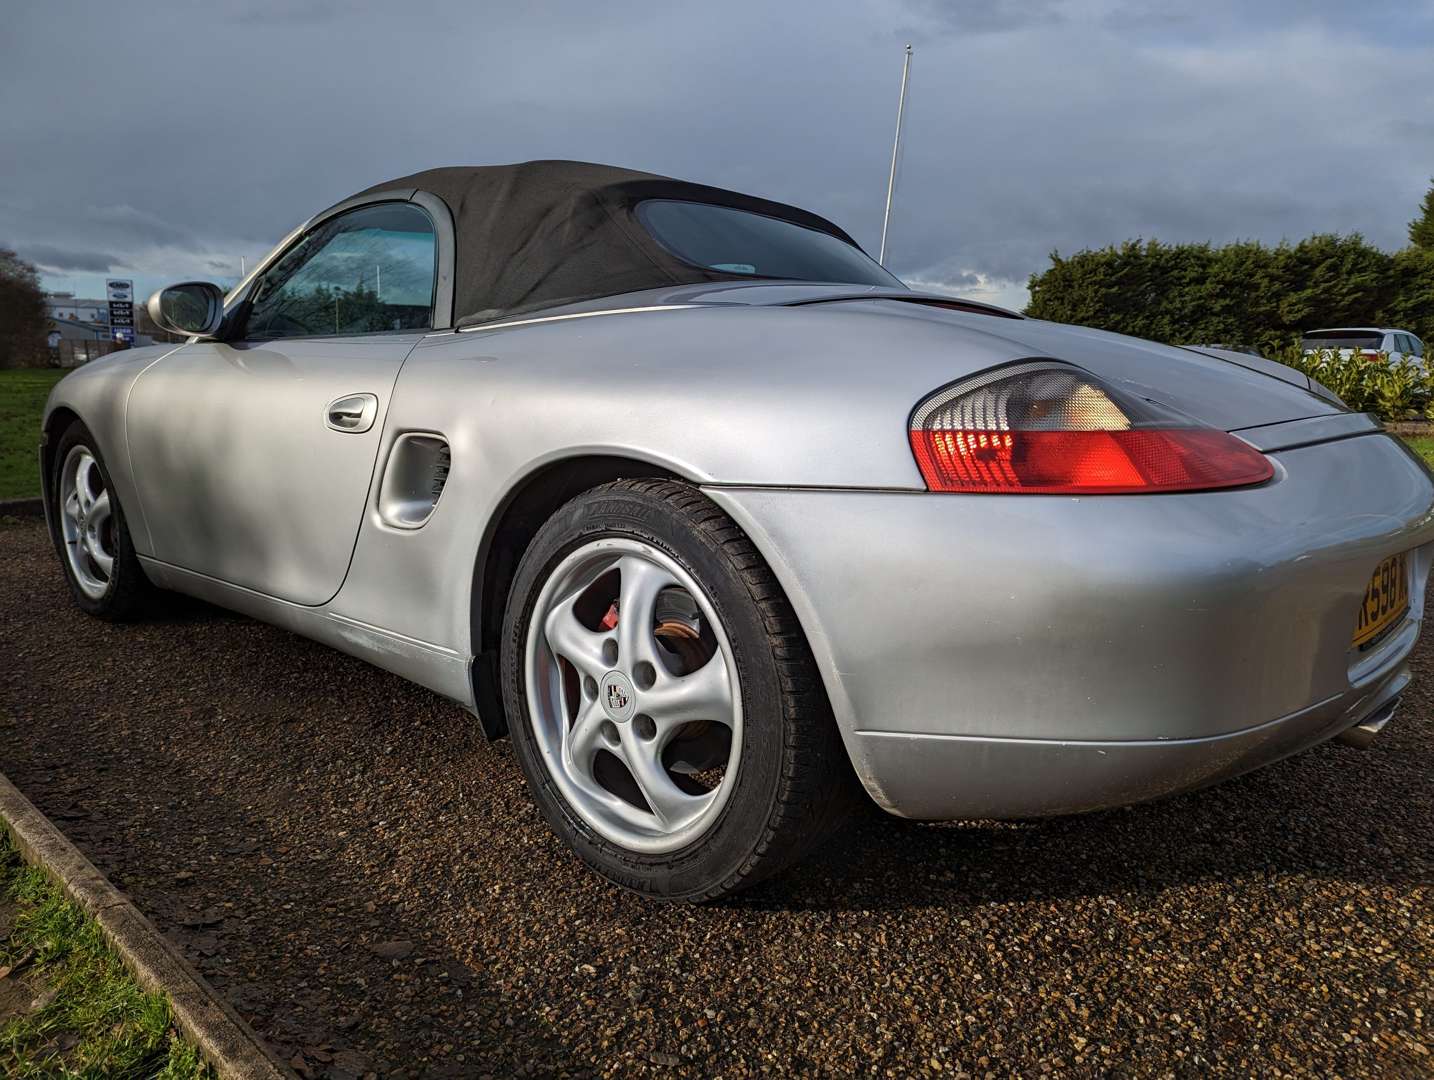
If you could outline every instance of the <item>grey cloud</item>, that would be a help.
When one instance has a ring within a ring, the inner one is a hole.
[[[1123,3],[1104,14],[1100,20],[1103,26],[1116,32],[1143,31],[1168,32],[1191,31],[1199,25],[1198,11],[1186,10],[1170,10],[1166,5],[1129,2]]]
[[[345,9],[330,0],[278,0],[278,2],[262,2],[237,5],[226,14],[227,21],[235,24],[268,27],[310,23],[315,24],[333,21],[341,17]]]
[[[958,266],[951,266],[948,261],[938,261],[928,268],[927,279],[940,284],[950,289],[975,288],[981,286],[981,276],[977,273],[962,269]]]
[[[1165,39],[1191,42],[1238,41],[1242,35],[1299,28],[1327,29],[1368,40],[1394,40],[1411,45],[1434,30],[1434,6],[1423,0],[1365,0],[1357,5],[1344,0],[1261,0],[1257,5],[1245,0],[1208,0],[1179,7],[1163,0],[1066,0],[1065,10],[1071,22],[1088,22],[1133,40]]]
[[[129,205],[101,205],[86,207],[81,218],[100,230],[140,243],[157,246],[194,247],[198,240],[192,230],[167,221],[155,214],[143,211]]]
[[[877,247],[903,43],[916,41],[907,131],[889,244],[896,273],[973,289],[994,279],[1022,281],[1049,255],[1144,236],[1172,240],[1267,239],[1358,229],[1381,245],[1399,247],[1434,167],[1429,137],[1434,85],[1416,78],[1343,78],[1349,68],[1414,72],[1434,68],[1429,4],[1371,0],[1354,10],[1327,0],[1209,0],[1176,23],[1155,0],[975,0],[957,5],[932,0],[703,5],[589,4],[568,0],[496,7],[433,1],[421,11],[374,2],[249,3],[227,15],[157,0],[114,20],[59,18],[48,5],[16,5],[0,38],[0,97],[29,103],[0,114],[0,235],[22,249],[117,255],[156,274],[235,273],[312,212],[373,183],[432,165],[575,157],[651,169],[804,205],[845,225],[870,251]],[[1321,156],[1331,144],[1341,159],[1379,161],[1377,168],[1334,167]],[[1390,147],[1402,138],[1406,152],[1391,163]],[[48,47],[63,23],[65,48]]]
[[[116,256],[102,252],[66,250],[42,244],[26,244],[19,249],[21,255],[43,270],[58,272],[93,272],[102,274],[122,265],[122,261]]]
[[[903,263],[914,267],[921,277],[940,273],[949,281],[952,274],[972,266],[997,279],[1022,280],[1045,264],[1052,250],[1068,255],[1079,249],[1141,238],[1196,242],[1254,238],[1271,242],[1298,238],[1313,231],[1356,231],[1358,219],[1330,216],[1330,212],[1285,195],[1116,182],[1099,185],[1084,184],[1050,192],[1040,205],[1017,206],[1015,218],[1025,227],[1012,228],[1011,219],[976,216],[950,219],[939,233],[925,233],[907,226],[896,234]]]
[[[1434,146],[1434,119],[1407,118],[1396,120],[1390,123],[1390,132],[1393,137],[1403,140],[1417,140]],[[1429,167],[1434,168],[1434,160]]]
[[[1001,33],[1061,22],[1065,18],[1060,0],[909,0],[909,19],[912,32],[921,37],[932,36]]]

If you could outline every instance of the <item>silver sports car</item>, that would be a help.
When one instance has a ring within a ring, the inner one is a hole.
[[[515,166],[436,169],[379,185],[321,212],[292,233],[226,297],[208,283],[177,284],[149,300],[152,316],[188,342],[116,353],[59,382],[46,408],[42,452],[49,524],[77,604],[105,619],[136,616],[158,588],[188,593],[329,643],[462,703],[492,738],[508,732],[542,814],[583,859],[612,881],[654,896],[700,900],[751,884],[791,862],[866,795],[892,814],[921,819],[996,819],[1072,813],[1153,798],[1231,777],[1332,738],[1367,741],[1394,712],[1420,628],[1434,540],[1434,483],[1396,439],[1297,372],[1248,355],[1166,347],[905,288],[831,222],[793,207],[710,187],[593,164],[539,161]]]

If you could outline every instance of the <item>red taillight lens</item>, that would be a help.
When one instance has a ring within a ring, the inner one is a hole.
[[[1209,489],[1260,483],[1274,475],[1271,464],[1253,448],[1226,433],[1213,430],[1176,428],[1111,431],[1066,431],[984,432],[947,430],[911,432],[912,447],[930,490],[951,492],[1126,493]]]
[[[1374,350],[1361,350],[1360,355],[1367,362],[1372,362],[1380,359],[1380,355],[1378,351]]]
[[[1059,494],[1146,493],[1216,489],[1264,482],[1274,474],[1272,465],[1260,452],[1225,432],[1196,426],[1144,402],[1125,399],[1088,374],[1067,365],[1038,362],[990,372],[932,396],[913,413],[909,439],[920,470],[930,490],[945,492]]]

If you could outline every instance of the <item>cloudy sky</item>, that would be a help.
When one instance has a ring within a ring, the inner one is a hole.
[[[915,45],[906,133],[889,245],[889,266],[910,283],[1020,306],[1026,279],[1048,256],[1137,236],[1197,240],[1297,238],[1315,231],[1359,231],[1384,247],[1398,247],[1434,170],[1434,0],[955,0],[781,0],[705,2],[341,3],[336,0],[232,0],[221,6],[151,0],[125,5],[13,1],[0,40],[0,240],[43,267],[47,286],[97,295],[105,275],[133,276],[141,293],[175,278],[232,279],[303,217],[371,183],[434,165],[567,157],[626,165],[790,201],[831,217],[876,251],[904,43]]]

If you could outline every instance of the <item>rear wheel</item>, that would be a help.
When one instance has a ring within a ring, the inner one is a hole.
[[[78,420],[67,428],[57,444],[51,481],[54,539],[75,601],[86,613],[112,620],[129,619],[141,613],[154,591],[137,560],[123,511],[92,436]]]
[[[790,863],[841,821],[852,800],[849,769],[804,639],[778,586],[743,534],[708,500],[686,484],[648,480],[616,482],[578,496],[544,525],[521,562],[507,609],[503,659],[506,702],[518,757],[547,821],[599,873],[628,888],[665,898],[699,900],[747,886]]]

